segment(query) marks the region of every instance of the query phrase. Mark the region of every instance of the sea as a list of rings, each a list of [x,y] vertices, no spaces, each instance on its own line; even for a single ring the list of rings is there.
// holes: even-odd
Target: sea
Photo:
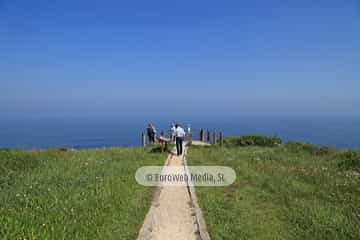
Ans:
[[[166,132],[170,130],[170,124],[177,120],[164,118],[150,119],[143,117],[134,118],[118,117],[88,117],[84,118],[80,117],[46,117],[42,118],[30,118],[0,119],[0,148],[33,149],[45,149],[51,147],[65,147],[78,149],[123,146],[141,146],[141,133],[145,130],[147,123],[151,122],[160,133],[161,129]],[[225,116],[217,117],[188,117],[178,121],[185,128],[191,127],[194,139],[199,138],[199,132],[201,128],[224,133],[224,137],[251,134],[278,136],[285,142],[292,140],[301,141],[319,146],[333,146],[343,149],[360,149],[360,117],[300,116],[245,116],[229,117]]]

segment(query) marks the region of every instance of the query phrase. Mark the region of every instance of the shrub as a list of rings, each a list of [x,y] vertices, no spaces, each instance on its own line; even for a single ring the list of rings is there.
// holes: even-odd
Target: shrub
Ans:
[[[279,137],[274,136],[270,136],[250,135],[245,135],[245,136],[226,138],[225,140],[225,144],[231,146],[261,146],[272,147],[280,145],[282,141]]]
[[[336,148],[327,146],[318,147],[310,144],[297,141],[288,141],[286,145],[286,148],[291,151],[294,152],[307,152],[313,155],[325,155],[336,152]]]
[[[340,168],[347,170],[355,170],[360,171],[360,151],[350,150],[346,150],[348,151],[343,151],[336,154],[335,157],[336,159],[340,160],[339,164],[338,164]]]

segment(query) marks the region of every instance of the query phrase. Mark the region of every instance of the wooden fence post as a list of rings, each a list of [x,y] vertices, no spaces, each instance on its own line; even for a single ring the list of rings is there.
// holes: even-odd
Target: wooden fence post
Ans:
[[[222,148],[223,145],[224,136],[223,138],[223,132],[220,132],[220,145]]]
[[[211,134],[210,130],[207,130],[207,141],[210,145],[211,141]]]
[[[200,131],[200,141],[204,141],[204,129],[201,128]]]
[[[142,146],[144,146],[145,148],[146,144],[146,135],[143,131],[142,134]]]
[[[213,136],[213,145],[216,145],[217,143],[217,135],[215,130],[214,129]]]

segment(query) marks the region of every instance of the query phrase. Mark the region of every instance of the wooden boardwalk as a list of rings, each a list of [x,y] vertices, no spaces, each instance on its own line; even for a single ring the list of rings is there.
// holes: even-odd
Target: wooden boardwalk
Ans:
[[[188,186],[184,185],[185,186],[163,186],[159,187],[158,191],[143,224],[137,240],[194,240],[201,239],[205,240],[203,236],[208,236],[207,232],[200,234],[201,231],[204,231],[204,221],[198,208],[198,204],[193,200],[197,198],[193,196],[195,193],[194,189],[190,190]],[[184,174],[186,170],[185,165],[184,156],[176,156],[174,152],[167,157],[165,165],[170,166],[184,166]],[[186,146],[184,148],[184,154],[187,150]],[[193,142],[193,144],[200,144],[199,142]]]

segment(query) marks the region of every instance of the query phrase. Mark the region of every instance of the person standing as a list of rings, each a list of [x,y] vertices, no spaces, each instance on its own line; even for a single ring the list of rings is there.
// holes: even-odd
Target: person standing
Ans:
[[[170,136],[171,136],[170,140],[171,142],[175,142],[175,136],[176,138],[175,133],[175,131],[176,129],[174,124],[172,122],[170,130]]]
[[[155,133],[153,125],[150,123],[149,123],[146,130],[147,130],[148,140],[149,138],[149,143],[154,143],[155,141]]]
[[[177,151],[177,155],[179,156],[183,154],[183,141],[185,136],[185,132],[183,128],[178,124],[176,124],[175,127],[176,146]]]

